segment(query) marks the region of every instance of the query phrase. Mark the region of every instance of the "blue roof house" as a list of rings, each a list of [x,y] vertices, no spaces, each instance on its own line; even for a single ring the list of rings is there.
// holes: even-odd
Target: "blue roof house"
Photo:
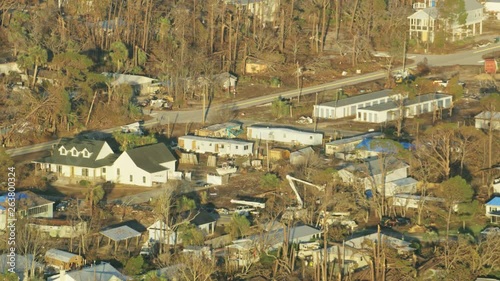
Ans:
[[[500,222],[500,197],[495,197],[486,203],[486,216],[489,217],[492,223],[496,223]]]

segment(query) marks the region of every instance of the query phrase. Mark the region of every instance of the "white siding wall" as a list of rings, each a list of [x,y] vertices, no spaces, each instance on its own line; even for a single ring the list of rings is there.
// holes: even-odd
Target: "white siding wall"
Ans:
[[[357,109],[373,105],[380,104],[388,102],[388,97],[383,97],[361,102],[352,104],[344,106],[332,107],[334,106],[325,106],[319,105],[315,106],[314,113],[313,115],[322,118],[333,119],[338,118],[342,118],[355,115],[357,111]]]
[[[104,143],[103,147],[102,147],[100,152],[98,154],[96,160],[99,160],[104,158],[109,155],[114,153],[111,148],[107,143]]]
[[[155,179],[166,179],[166,175],[167,171],[162,171],[165,173],[164,177],[157,175],[162,173],[161,172],[153,174],[156,176],[153,180],[153,176],[149,173],[137,167],[135,164],[125,151],[118,158],[114,163],[107,174],[107,180],[109,180],[118,183],[135,185],[142,186],[152,186],[152,181],[155,181]],[[120,175],[117,174],[117,169],[120,169]],[[132,175],[132,182],[130,179]]]
[[[247,137],[252,139],[256,139],[273,141],[286,143],[291,144],[314,145],[321,145],[323,140],[323,135],[319,133],[306,132],[287,130],[282,130],[279,128],[252,127],[251,127],[247,129]]]
[[[184,143],[181,148],[188,151],[194,151],[198,153],[212,153],[222,155],[238,155],[242,156],[247,155],[251,155],[253,151],[253,142],[247,142],[235,143],[227,141],[227,142],[222,139],[198,139],[184,138],[180,137],[179,139]],[[193,150],[193,142],[195,142],[195,147]]]

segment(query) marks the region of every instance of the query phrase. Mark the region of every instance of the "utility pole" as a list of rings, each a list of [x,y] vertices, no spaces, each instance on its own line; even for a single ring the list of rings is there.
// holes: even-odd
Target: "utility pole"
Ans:
[[[315,123],[314,132],[316,132],[318,123],[318,117],[317,115],[319,114],[314,114]],[[318,92],[316,92],[315,100],[315,104],[314,109],[319,111],[318,107],[317,109],[318,101]]]
[[[267,138],[266,140],[266,150],[267,166],[267,170],[269,173],[270,169],[270,165],[269,152],[269,146]]]
[[[403,49],[403,73],[405,72],[406,62],[406,43],[407,45],[406,38],[406,32],[405,35]]]
[[[301,89],[301,85],[300,81],[301,77],[301,71],[299,63],[297,61],[297,68],[296,72],[297,80],[297,88],[299,92],[298,95],[298,103],[300,104]]]
[[[171,118],[167,117],[167,137],[170,138],[170,119]]]
[[[203,102],[202,117],[202,124],[205,124],[205,105],[206,107],[205,102],[205,94],[203,94]]]

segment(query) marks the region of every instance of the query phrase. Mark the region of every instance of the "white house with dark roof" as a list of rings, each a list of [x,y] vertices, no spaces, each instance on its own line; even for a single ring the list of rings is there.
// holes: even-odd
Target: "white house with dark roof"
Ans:
[[[178,238],[177,232],[170,229],[163,221],[159,220],[157,220],[157,221],[147,228],[148,232],[148,241],[152,243],[159,243],[173,245],[178,244],[176,243],[181,242],[179,236]]]
[[[490,124],[492,126],[492,130],[500,130],[500,112],[496,112],[484,111],[474,117],[475,121],[475,128],[480,129],[484,129],[488,130],[490,128]]]
[[[102,140],[80,139],[75,138],[71,139],[63,138],[53,149],[51,155],[38,160],[32,161],[43,170],[47,172],[53,172],[59,177],[66,177],[70,178],[90,180],[107,179],[107,170],[111,167],[117,156],[107,142]]]
[[[176,165],[176,159],[167,147],[167,146],[161,143],[134,148],[126,151],[120,154],[114,152],[106,141],[83,139],[62,139],[60,143],[55,147],[50,156],[37,160],[32,162],[41,167],[45,172],[53,172],[59,177],[79,180],[98,181],[108,181],[119,183],[143,186],[152,186],[158,183],[166,183],[168,179],[174,176]]]
[[[425,113],[432,112],[435,110],[449,108],[452,106],[452,96],[443,94],[439,94],[431,94],[421,95],[411,99],[404,99],[401,106],[401,100],[396,102],[392,100],[386,103],[366,107],[358,109],[355,121],[361,122],[382,123],[399,119],[400,109],[403,113],[405,118],[410,118]]]
[[[317,105],[314,105],[313,116],[320,118],[330,119],[334,119],[343,118],[356,115],[358,109],[375,105],[387,103],[391,101],[400,97],[400,95],[393,93],[392,90],[384,90],[376,92],[354,96],[338,100],[336,100]]]
[[[178,138],[178,144],[180,148],[184,150],[189,152],[191,151],[199,153],[211,153],[219,155],[236,156],[247,156],[253,154],[253,142],[249,141],[242,140],[236,139],[226,139],[205,137],[186,135]]]
[[[194,217],[190,222],[190,223],[194,225],[199,229],[206,235],[211,235],[215,232],[216,222],[217,220],[211,215],[208,212],[201,210]]]
[[[169,178],[169,174],[175,173],[176,163],[176,159],[167,147],[162,143],[158,143],[156,144],[144,146],[125,151],[115,160],[111,168],[107,173],[107,180],[120,183],[143,186],[151,186],[158,183],[166,183]]]
[[[410,39],[415,38],[424,42],[434,42],[436,32],[441,28],[443,28],[447,25],[441,20],[443,20],[440,16],[438,6],[440,5],[437,1],[436,5],[419,10],[408,17],[409,23],[409,33]],[[482,22],[484,17],[483,12],[484,6],[475,0],[464,0],[467,17],[464,25],[459,24],[458,22],[451,23],[450,29],[453,41],[456,39],[460,39],[471,35],[482,34]]]
[[[271,141],[293,145],[323,145],[323,133],[306,131],[292,128],[261,125],[253,125],[248,127],[247,128],[247,138],[252,139],[266,141]]]

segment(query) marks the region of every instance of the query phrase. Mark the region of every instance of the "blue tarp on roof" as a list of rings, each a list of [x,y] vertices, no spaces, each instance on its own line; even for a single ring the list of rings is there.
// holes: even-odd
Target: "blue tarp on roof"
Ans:
[[[16,201],[18,201],[22,199],[27,199],[28,197],[28,195],[24,193],[20,192],[22,193],[16,193],[15,196]],[[6,202],[8,197],[7,194],[3,194],[5,195],[0,196],[0,204]],[[5,210],[5,207],[4,207],[0,205],[0,210]]]
[[[356,147],[356,149],[365,149],[370,151],[381,152],[393,153],[397,153],[398,148],[395,146],[391,147],[392,145],[390,144],[384,147],[380,146],[381,142],[379,142],[378,146],[376,142],[374,143],[374,139],[370,138],[364,138]],[[404,149],[409,150],[413,148],[413,144],[406,142],[400,142],[400,143]],[[375,140],[375,141],[379,141],[380,140]]]

